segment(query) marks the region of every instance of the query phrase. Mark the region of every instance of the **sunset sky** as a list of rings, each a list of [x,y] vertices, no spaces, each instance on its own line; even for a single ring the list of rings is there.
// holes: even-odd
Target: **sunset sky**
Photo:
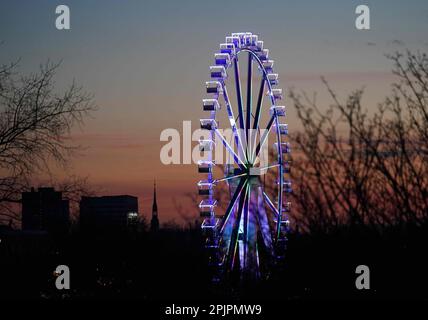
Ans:
[[[196,192],[196,183],[199,179],[196,165],[177,165],[165,166],[160,163],[159,153],[163,143],[159,141],[161,131],[166,128],[176,128],[181,131],[183,120],[191,120],[196,129],[202,116],[201,100],[204,96],[204,82],[209,79],[209,67],[213,62],[213,56],[225,36],[233,32],[249,31],[259,35],[275,61],[275,69],[280,75],[282,88],[319,92],[319,104],[330,104],[320,80],[322,74],[343,99],[349,91],[365,86],[366,92],[363,100],[368,110],[375,108],[388,92],[393,78],[390,72],[392,66],[384,55],[401,49],[428,51],[428,2],[424,0],[405,1],[401,0],[352,1],[335,0],[223,1],[152,0],[136,1],[23,1],[1,0],[0,12],[0,64],[20,59],[20,70],[24,73],[36,71],[40,63],[63,60],[56,79],[59,92],[74,80],[94,95],[98,109],[81,129],[73,130],[73,140],[84,147],[65,174],[88,176],[91,183],[102,188],[104,194],[130,194],[140,197],[141,212],[149,217],[151,209],[153,181],[156,177],[158,188],[158,206],[161,223],[174,218],[179,222],[173,199],[187,207],[186,192]],[[371,12],[371,31],[360,31],[355,28],[355,7],[360,4],[369,5]],[[60,31],[55,28],[55,7],[60,4],[69,5],[71,13],[71,30]],[[300,130],[293,109],[289,108],[289,131]]]

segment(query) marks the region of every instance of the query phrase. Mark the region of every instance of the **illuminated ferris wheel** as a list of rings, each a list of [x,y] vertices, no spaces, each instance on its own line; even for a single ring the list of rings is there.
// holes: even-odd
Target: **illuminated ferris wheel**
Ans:
[[[215,272],[213,278],[216,282],[229,277],[250,281],[259,279],[268,273],[272,266],[284,259],[289,221],[290,203],[287,198],[291,190],[291,182],[288,177],[290,169],[290,146],[287,141],[288,127],[283,121],[286,115],[285,106],[277,104],[282,98],[282,89],[278,88],[278,74],[273,71],[274,61],[269,58],[269,50],[264,48],[263,42],[251,33],[232,33],[220,47],[219,53],[215,53],[215,65],[210,67],[211,80],[206,82],[207,99],[203,99],[203,109],[206,115],[200,122],[202,128],[207,135],[199,141],[199,149],[204,157],[198,163],[198,171],[205,176],[198,183],[199,195],[203,198],[199,204],[200,214],[203,219],[202,226],[210,264]],[[220,164],[216,157],[219,147],[226,151],[226,156],[229,161]],[[270,160],[263,150],[273,150],[275,154]],[[220,201],[219,192],[227,193],[226,200]],[[258,86],[258,90],[253,92],[253,82]],[[224,133],[229,129],[231,133],[228,139]],[[270,147],[268,140],[276,141]],[[267,173],[275,179],[266,179]],[[241,82],[247,83],[243,87]],[[246,70],[240,73],[240,69]]]

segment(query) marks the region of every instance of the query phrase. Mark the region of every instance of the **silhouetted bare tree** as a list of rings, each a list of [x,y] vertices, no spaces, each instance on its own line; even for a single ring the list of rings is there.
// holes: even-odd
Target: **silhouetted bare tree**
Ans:
[[[38,72],[28,75],[20,75],[17,70],[17,62],[0,66],[0,216],[13,219],[17,218],[12,204],[20,202],[20,193],[29,188],[30,180],[34,173],[47,170],[52,161],[64,165],[76,147],[69,144],[67,138],[73,126],[82,124],[85,117],[95,109],[92,96],[73,83],[61,94],[55,93],[54,82],[54,76],[59,66],[49,62],[41,66]]]
[[[306,230],[327,232],[342,224],[354,226],[363,224],[375,227],[409,223],[418,225],[426,222],[428,215],[428,104],[428,59],[425,53],[414,55],[409,51],[405,55],[398,53],[387,57],[394,63],[393,73],[399,79],[393,85],[391,93],[372,115],[361,104],[363,90],[357,90],[349,95],[345,102],[340,101],[325,79],[323,81],[334,103],[325,109],[321,109],[314,99],[305,94],[290,93],[291,97],[304,130],[292,136],[293,143],[299,151],[294,154],[293,169],[294,190],[293,199],[295,221]]]

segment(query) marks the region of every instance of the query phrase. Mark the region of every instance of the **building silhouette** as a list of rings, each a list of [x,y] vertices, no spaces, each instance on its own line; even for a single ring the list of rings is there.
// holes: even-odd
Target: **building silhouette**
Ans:
[[[159,224],[158,213],[156,195],[156,180],[154,183],[154,190],[153,201],[152,210],[151,227],[151,231],[154,232],[158,231],[159,229]]]
[[[82,197],[80,204],[80,226],[82,231],[95,232],[99,231],[118,232],[123,232],[131,230],[134,230],[138,222],[138,198],[130,195],[118,195],[118,196]]]
[[[67,233],[69,228],[69,201],[62,198],[62,192],[56,191],[51,187],[46,187],[42,188],[38,188],[37,192],[33,187],[30,192],[22,192],[22,229],[25,231],[46,231],[50,233],[60,234]]]

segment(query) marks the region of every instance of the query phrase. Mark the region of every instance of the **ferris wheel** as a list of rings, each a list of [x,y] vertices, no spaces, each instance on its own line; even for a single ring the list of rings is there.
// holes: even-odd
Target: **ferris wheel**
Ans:
[[[213,280],[218,281],[230,277],[251,281],[259,279],[268,273],[272,266],[284,259],[289,223],[288,214],[291,205],[287,198],[291,190],[291,182],[288,176],[290,171],[290,145],[287,141],[288,126],[284,121],[286,113],[285,106],[277,104],[282,98],[282,89],[277,88],[279,77],[273,70],[274,61],[269,58],[269,52],[255,34],[247,33],[232,33],[220,46],[219,52],[215,53],[215,65],[210,67],[211,80],[206,82],[207,99],[203,99],[203,110],[207,115],[199,122],[206,135],[199,142],[199,149],[203,155],[203,160],[198,161],[198,171],[205,176],[198,183],[198,191],[202,199],[199,205],[200,214],[203,219],[202,227],[210,265],[214,268]],[[220,163],[216,157],[218,149],[226,150],[226,163]],[[263,150],[274,151],[274,157],[265,157]],[[227,193],[226,200],[219,200],[219,192]],[[231,135],[227,138],[224,129],[230,129]],[[258,91],[253,91],[253,83],[257,83]],[[269,147],[269,139],[276,141]],[[245,72],[240,73],[243,65]]]

